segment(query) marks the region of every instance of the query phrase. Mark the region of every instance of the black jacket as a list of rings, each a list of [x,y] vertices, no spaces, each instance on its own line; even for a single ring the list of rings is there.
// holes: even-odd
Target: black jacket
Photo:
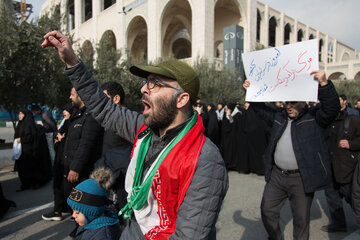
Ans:
[[[87,178],[93,168],[94,163],[101,155],[102,148],[103,130],[99,123],[96,122],[90,114],[86,112],[86,108],[85,107],[79,110],[75,110],[71,116],[66,140],[64,150],[64,165],[68,170],[72,170],[80,174],[78,179]]]
[[[336,119],[327,129],[327,141],[328,145],[333,168],[333,171],[336,182],[341,183],[351,183],[354,171],[357,163],[357,159],[355,157],[356,152],[360,152],[360,121],[359,117],[353,116],[349,116],[346,111],[341,111]],[[344,149],[338,147],[340,139],[345,139],[349,141],[350,149]],[[348,118],[348,129],[346,134],[345,130],[345,119]]]
[[[291,131],[292,143],[297,162],[304,186],[305,192],[309,193],[323,189],[330,185],[332,181],[331,167],[328,150],[324,135],[325,128],[335,119],[340,109],[339,98],[334,86],[331,81],[323,87],[319,86],[318,97],[322,107],[308,109],[306,106],[296,119],[292,120]],[[274,154],[278,141],[284,132],[288,122],[288,118],[286,110],[278,112],[266,106],[262,103],[251,103],[258,115],[264,119],[271,129],[269,144],[263,156],[265,167],[265,178],[267,182],[270,180],[272,170],[274,163]]]

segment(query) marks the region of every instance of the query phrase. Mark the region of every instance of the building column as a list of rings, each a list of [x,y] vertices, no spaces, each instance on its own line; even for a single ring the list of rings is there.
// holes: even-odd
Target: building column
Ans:
[[[126,30],[126,13],[124,13],[123,8],[125,7],[124,2],[125,1],[117,1],[117,12],[119,13],[120,23],[120,34],[121,32],[120,38],[117,39],[117,49],[118,47],[121,51],[122,55],[120,60],[123,61],[127,59],[127,51]]]
[[[298,20],[296,19],[295,18],[293,30],[293,35],[292,33],[293,37],[293,43],[296,43],[297,41],[298,26]]]
[[[93,18],[92,23],[93,27],[92,28],[93,33],[92,34],[92,38],[93,38],[95,43],[99,42],[100,39],[98,38],[97,33],[97,16],[100,14],[102,5],[102,1],[98,0],[92,0],[92,9],[93,15],[92,20]]]
[[[82,0],[74,0],[74,5],[75,21],[75,29],[78,29],[82,23],[83,17],[83,10],[84,12],[83,7]]]
[[[147,32],[148,35],[147,40],[147,51],[148,61],[155,61],[156,59],[161,57],[161,34],[160,29],[161,23],[160,14],[158,14],[159,2],[160,1],[154,0],[148,0],[148,5]]]
[[[356,74],[354,66],[355,62],[355,60],[352,60],[348,61],[348,69],[347,74],[348,72],[347,80],[352,79],[350,80],[355,80],[355,74]]]
[[[67,10],[68,12],[67,6],[67,2],[66,0],[62,0],[60,4],[60,15],[63,16],[67,16]],[[67,24],[61,24],[61,31],[64,32],[68,30],[69,30],[69,24],[68,19],[69,21],[68,16],[65,20],[65,23]]]
[[[269,47],[269,9],[268,5],[265,5],[264,20],[264,45],[265,47]]]
[[[198,57],[203,57],[208,58],[211,62],[214,57],[214,1],[201,0],[197,0],[192,2],[192,31],[191,35],[192,57],[193,61]]]
[[[310,33],[309,32],[309,25],[306,25],[306,29],[305,36],[304,35],[305,40],[309,40]]]
[[[242,16],[246,21],[244,27],[244,52],[249,52],[255,50],[256,39],[257,19],[257,11],[256,4],[255,2],[251,0],[247,0],[246,9],[245,14],[246,12],[246,16]]]
[[[280,17],[279,31],[277,45],[281,45],[280,46],[284,45],[284,36],[285,32],[284,34],[285,29],[284,28],[285,16],[283,12],[281,12]]]
[[[102,6],[102,1],[100,0],[92,0],[92,4],[93,18],[95,18],[100,14]]]

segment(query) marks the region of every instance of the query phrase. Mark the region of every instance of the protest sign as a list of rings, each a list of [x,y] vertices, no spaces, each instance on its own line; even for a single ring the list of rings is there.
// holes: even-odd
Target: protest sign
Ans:
[[[248,53],[243,53],[242,56],[245,73],[247,78],[250,82],[250,86],[247,90],[246,95],[246,101],[253,102],[289,101],[317,101],[318,83],[310,73],[314,70],[319,70],[318,57],[318,40],[315,39],[306,41]]]

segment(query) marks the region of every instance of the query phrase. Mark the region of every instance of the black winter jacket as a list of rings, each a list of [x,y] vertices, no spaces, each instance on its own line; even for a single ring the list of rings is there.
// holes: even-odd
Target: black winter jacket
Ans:
[[[75,110],[71,116],[66,140],[64,150],[64,162],[65,170],[72,170],[79,173],[79,179],[87,178],[92,170],[95,162],[101,155],[102,151],[102,147],[103,129],[86,110],[85,107],[79,110]]]
[[[357,160],[355,156],[360,150],[360,118],[356,116],[349,116],[346,111],[341,111],[336,119],[327,129],[326,133],[327,141],[329,148],[330,155],[332,163],[333,171],[336,182],[341,183],[352,183],[353,173],[357,164]],[[339,142],[341,139],[345,139],[349,141],[350,149],[338,148]],[[345,133],[345,129],[344,124],[347,117],[349,122],[347,133]]]
[[[318,97],[322,107],[308,109],[307,105],[295,120],[292,121],[291,130],[292,143],[297,162],[304,186],[305,192],[309,193],[323,189],[327,187],[331,184],[332,180],[331,168],[328,150],[324,135],[324,130],[336,117],[340,109],[339,98],[334,86],[330,80],[324,87],[319,86]],[[288,116],[286,110],[278,112],[266,106],[262,103],[252,103],[253,108],[257,113],[271,128],[269,144],[263,156],[265,167],[265,179],[268,183],[271,177],[271,173],[274,163],[274,155],[277,143],[285,130],[288,122]]]

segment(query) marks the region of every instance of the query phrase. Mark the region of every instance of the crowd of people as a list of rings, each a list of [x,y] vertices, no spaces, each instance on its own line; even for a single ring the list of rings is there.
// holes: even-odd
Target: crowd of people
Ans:
[[[265,176],[266,183],[260,208],[263,223],[270,239],[277,240],[284,239],[280,224],[280,211],[287,199],[290,203],[294,223],[293,239],[309,239],[310,211],[315,191],[325,190],[330,216],[330,223],[320,229],[329,232],[347,231],[347,226],[342,204],[342,197],[350,204],[360,228],[360,133],[359,116],[360,100],[354,105],[358,110],[350,108],[345,95],[338,95],[332,82],[328,81],[323,70],[312,71],[311,76],[319,83],[318,94],[319,102],[315,104],[297,101],[279,102],[272,104],[246,102],[241,106],[235,103],[204,104],[198,97],[200,85],[196,72],[186,63],[176,60],[167,60],[155,65],[134,65],[128,71],[143,79],[141,90],[144,109],[141,114],[124,106],[125,92],[119,83],[109,82],[99,86],[80,59],[75,54],[68,38],[57,31],[46,33],[42,47],[55,47],[66,67],[65,71],[73,86],[70,93],[71,103],[63,107],[64,119],[57,129],[45,111],[35,108],[34,114],[41,114],[43,126],[36,125],[32,113],[26,109],[21,109],[14,139],[22,144],[22,153],[16,163],[21,183],[20,191],[42,186],[53,177],[54,210],[41,216],[44,220],[61,221],[64,213],[71,213],[75,223],[70,235],[77,239],[216,239],[216,223],[228,186],[228,171],[234,170],[240,173],[253,173]],[[250,82],[245,80],[243,88],[249,88]],[[15,206],[14,202],[6,200],[7,206]],[[36,147],[41,140],[42,152]]]
[[[227,104],[221,103],[217,103],[217,108],[212,104],[207,105],[198,99],[193,107],[199,114],[202,118],[205,129],[204,133],[212,142],[216,144],[220,151],[225,163],[227,169],[236,171],[240,173],[254,173],[258,175],[264,175],[264,165],[262,160],[262,156],[268,143],[268,139],[269,129],[265,122],[259,117],[255,113],[249,102],[245,102],[242,107],[239,103],[231,103]]]

